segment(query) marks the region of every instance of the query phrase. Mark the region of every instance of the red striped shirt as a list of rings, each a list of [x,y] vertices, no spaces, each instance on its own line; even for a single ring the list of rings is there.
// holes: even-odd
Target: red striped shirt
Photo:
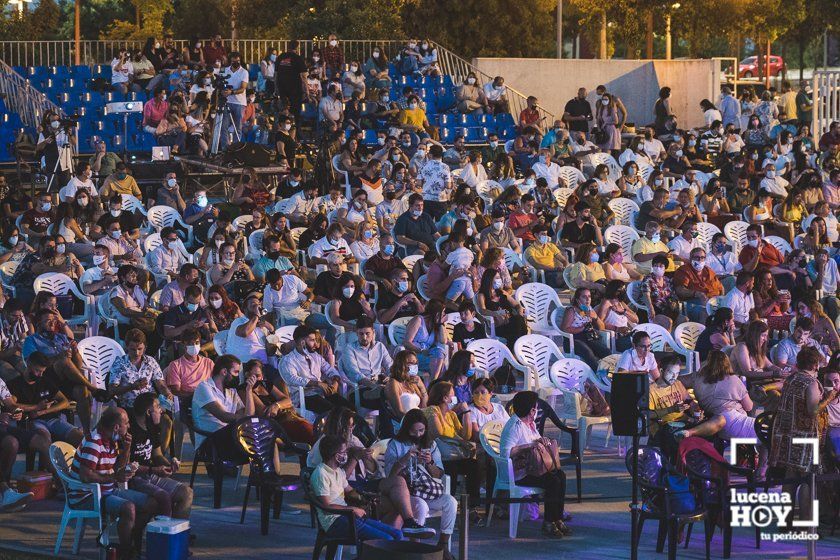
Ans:
[[[82,465],[100,475],[108,475],[113,474],[117,456],[117,449],[114,440],[106,440],[94,429],[89,437],[84,438],[80,446],[76,451],[71,468],[72,473],[79,479]],[[100,483],[101,491],[103,496],[110,494],[114,489],[114,483]],[[80,501],[87,496],[82,492],[74,492],[70,499]]]

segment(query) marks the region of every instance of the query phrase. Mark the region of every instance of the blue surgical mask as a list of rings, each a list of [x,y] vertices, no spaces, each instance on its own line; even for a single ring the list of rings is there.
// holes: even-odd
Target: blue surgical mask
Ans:
[[[588,312],[591,310],[591,306],[582,304],[578,307],[582,310],[580,311]]]
[[[657,243],[661,240],[661,237],[659,233],[655,233],[657,234],[653,234],[650,239],[652,242]]]
[[[469,368],[466,373],[467,378],[474,377],[476,373],[476,369],[474,368]]]
[[[387,244],[383,249],[383,253],[387,256],[391,256],[394,254],[395,248],[393,244]]]
[[[199,307],[197,303],[187,303],[186,305],[186,309],[191,313],[196,311]]]

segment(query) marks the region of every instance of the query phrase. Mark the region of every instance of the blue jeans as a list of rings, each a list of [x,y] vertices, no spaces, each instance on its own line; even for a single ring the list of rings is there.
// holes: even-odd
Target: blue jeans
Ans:
[[[828,438],[831,444],[834,454],[835,458],[840,458],[840,427],[830,427],[828,430]]]
[[[379,521],[367,518],[355,518],[355,524],[358,538],[360,541],[380,539],[387,540],[403,540],[403,534],[400,530]],[[347,518],[343,516],[336,519],[326,532],[327,536],[332,537],[337,537],[346,536],[349,532],[349,528]]]
[[[231,124],[236,132],[233,136],[233,142],[242,141],[242,125],[245,106],[235,104],[228,102],[229,113],[226,113],[222,124],[221,137],[219,145],[221,149],[230,143],[229,139],[230,137],[228,131]],[[238,135],[239,140],[236,139]]]
[[[459,277],[452,281],[446,293],[446,299],[453,301],[462,295],[468,300],[474,298],[474,292],[472,282],[469,277]]]

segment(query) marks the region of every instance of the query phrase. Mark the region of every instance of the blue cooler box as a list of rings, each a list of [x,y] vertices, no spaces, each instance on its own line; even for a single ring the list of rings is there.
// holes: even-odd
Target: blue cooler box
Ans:
[[[186,560],[188,556],[189,535],[190,525],[188,520],[174,519],[162,516],[147,524],[146,531],[147,542],[146,547],[146,557],[155,560]]]

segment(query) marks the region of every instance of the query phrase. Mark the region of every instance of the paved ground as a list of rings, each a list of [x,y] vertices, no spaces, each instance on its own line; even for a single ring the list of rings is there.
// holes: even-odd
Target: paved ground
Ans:
[[[509,558],[603,560],[629,558],[629,478],[612,439],[610,449],[603,448],[603,432],[598,432],[584,460],[584,498],[581,504],[570,502],[567,509],[575,516],[570,524],[575,534],[560,541],[541,538],[538,521],[522,521],[519,526],[519,536],[515,541],[507,538],[507,521],[495,521],[490,528],[470,527],[469,556],[478,559],[493,558],[504,560]],[[272,520],[269,535],[264,537],[259,534],[259,514],[252,500],[244,526],[237,523],[245,489],[233,492],[234,480],[226,478],[222,509],[212,510],[212,486],[207,476],[199,475],[196,485],[196,497],[191,526],[198,539],[193,551],[196,558],[211,559],[249,558],[256,560],[275,558],[302,560],[311,558],[316,530],[310,528],[308,512],[299,492],[292,493],[286,501],[293,509],[301,511],[300,515],[283,514],[279,520]],[[33,504],[21,513],[0,515],[0,544],[12,544],[50,552],[54,544],[63,504],[55,499]],[[804,558],[807,551],[800,545],[763,543],[759,551],[752,544],[753,533],[749,530],[736,530],[732,555],[739,560],[755,559],[760,560]],[[639,559],[667,558],[655,552],[656,527],[652,522],[645,527]],[[818,543],[818,558],[840,558],[840,530],[835,537],[824,536]],[[678,558],[703,559],[702,527],[698,527],[687,550],[680,548]],[[96,558],[93,530],[87,532],[81,551],[81,557]],[[712,557],[722,558],[722,538],[718,533],[712,543]],[[68,534],[62,552],[69,553],[72,538]],[[284,463],[284,468],[296,473],[296,464]],[[573,476],[570,476],[569,494],[574,494]],[[182,472],[189,473],[190,462],[185,462]],[[188,475],[182,474],[180,478],[188,481]]]

